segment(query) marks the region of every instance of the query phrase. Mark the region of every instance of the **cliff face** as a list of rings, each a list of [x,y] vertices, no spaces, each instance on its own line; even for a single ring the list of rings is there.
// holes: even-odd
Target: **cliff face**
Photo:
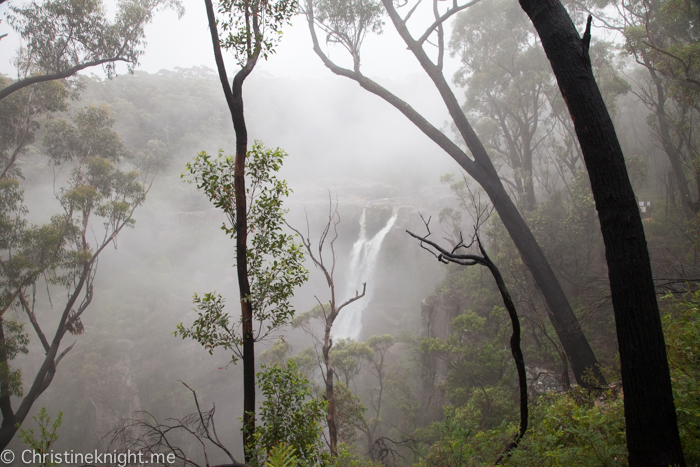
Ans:
[[[94,410],[94,430],[93,434],[109,432],[126,414],[133,414],[142,410],[136,378],[138,371],[138,366],[134,360],[133,350],[135,346],[133,341],[125,339],[116,340],[118,351],[118,358],[115,364],[102,371],[96,372],[93,379],[86,384],[86,394]],[[99,441],[99,436],[94,441]]]

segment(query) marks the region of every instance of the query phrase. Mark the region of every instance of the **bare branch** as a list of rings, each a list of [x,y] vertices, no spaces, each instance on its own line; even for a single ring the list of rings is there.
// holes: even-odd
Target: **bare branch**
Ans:
[[[437,18],[432,25],[428,27],[421,37],[417,40],[417,44],[422,45],[435,30],[437,28],[444,23],[444,22],[455,14],[463,10],[480,2],[482,0],[473,0],[461,6],[454,5],[453,8],[447,10],[446,13]],[[404,19],[404,24],[408,19],[408,15],[405,21]]]
[[[366,288],[366,283],[363,283],[363,287],[361,295],[360,293],[359,295],[357,291],[355,291],[355,296],[349,299],[343,303],[338,307],[337,312],[340,312],[341,309],[348,305],[365,296]]]
[[[475,240],[481,255],[458,255],[453,252],[465,246],[462,240],[450,253],[436,243],[426,239],[430,234],[429,223],[423,219],[429,234],[421,237],[409,231],[407,233],[421,242],[425,242],[441,253],[437,258],[442,262],[451,262],[467,266],[477,264],[488,267],[495,280],[510,318],[513,332],[510,340],[511,352],[517,368],[520,393],[520,428],[518,433],[496,462],[497,466],[510,451],[518,446],[520,440],[524,435],[527,429],[528,419],[527,383],[523,353],[520,344],[520,325],[518,315],[500,271],[488,256],[479,238],[476,228],[470,246]]]

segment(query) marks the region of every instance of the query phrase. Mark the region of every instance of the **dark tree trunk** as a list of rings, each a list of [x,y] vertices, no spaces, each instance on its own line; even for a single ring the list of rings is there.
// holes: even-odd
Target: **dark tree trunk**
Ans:
[[[247,263],[247,208],[245,184],[245,163],[247,152],[247,135],[242,94],[242,84],[255,66],[259,52],[248,58],[246,64],[236,75],[231,86],[229,85],[226,71],[221,52],[215,14],[211,0],[205,0],[211,37],[220,80],[230,112],[236,137],[236,149],[234,169],[234,180],[236,219],[236,263],[241,312],[243,343],[243,374],[244,394],[243,439],[246,463],[253,461],[250,450],[254,445],[255,417],[255,365],[253,323],[253,309],[249,300],[250,290]]]
[[[520,0],[520,4],[532,21],[537,30],[558,82],[562,94],[573,120],[589,175],[605,245],[621,362],[629,460],[631,466],[654,466],[685,465],[679,437],[665,346],[646,242],[639,212],[626,169],[623,155],[611,120],[594,78],[588,52],[590,28],[582,40],[560,0]]]
[[[520,400],[520,424],[518,433],[494,464],[499,466],[503,460],[518,444],[527,431],[529,410],[528,405],[527,376],[521,344],[521,329],[517,311],[498,267],[491,261],[481,243],[476,230],[475,232],[476,240],[481,256],[470,254],[462,254],[458,253],[465,245],[461,242],[450,251],[444,249],[434,242],[428,240],[427,236],[421,237],[407,230],[408,235],[420,240],[421,244],[426,243],[436,249],[440,254],[433,253],[441,263],[456,263],[464,266],[479,265],[486,266],[492,274],[501,295],[504,304],[508,312],[512,327],[512,332],[510,340],[511,352],[517,369]],[[425,224],[428,229],[428,235],[430,235],[429,225]]]
[[[243,371],[244,397],[243,434],[244,446],[249,449],[254,443],[253,435],[255,430],[255,363],[253,325],[253,309],[249,299],[250,291],[247,262],[247,209],[245,185],[245,162],[247,151],[247,132],[244,119],[242,95],[242,83],[246,75],[242,69],[233,80],[234,107],[231,111],[236,137],[236,150],[234,170],[234,181],[236,216],[236,264],[241,311],[243,342]],[[246,450],[245,459],[248,464],[252,460]]]

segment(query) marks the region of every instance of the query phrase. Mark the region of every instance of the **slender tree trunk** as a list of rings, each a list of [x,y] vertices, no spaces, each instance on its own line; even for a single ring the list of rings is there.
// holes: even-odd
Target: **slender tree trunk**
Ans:
[[[500,465],[503,460],[518,444],[527,431],[528,423],[528,398],[526,369],[521,344],[521,328],[518,314],[499,269],[489,258],[478,236],[479,232],[475,231],[476,240],[481,256],[470,254],[456,254],[456,248],[450,251],[444,249],[436,243],[419,236],[407,230],[407,234],[421,241],[421,246],[426,243],[436,249],[440,254],[438,260],[444,263],[451,262],[465,266],[478,265],[486,266],[492,274],[501,295],[504,304],[508,312],[512,327],[512,332],[510,340],[511,352],[517,369],[520,400],[520,425],[518,433],[513,440],[495,462],[495,465]],[[426,222],[429,236],[429,227]]]
[[[243,349],[244,409],[243,423],[244,427],[243,436],[245,448],[251,448],[254,443],[253,434],[255,430],[255,362],[253,326],[253,309],[249,299],[250,291],[247,262],[247,207],[245,185],[245,163],[247,152],[247,132],[244,119],[242,95],[242,83],[245,78],[241,71],[236,76],[233,83],[233,90],[235,106],[232,115],[236,137],[236,152],[234,170],[234,181],[236,216],[236,263],[242,319]],[[245,458],[247,463],[252,460],[246,451]]]
[[[582,40],[560,0],[520,0],[520,4],[532,21],[537,30],[558,82],[562,94],[572,117],[588,170],[604,240],[620,354],[630,466],[654,466],[685,465],[678,431],[665,345],[642,222],[626,169],[623,155],[612,122],[593,76],[588,50],[590,39],[590,20]]]
[[[338,437],[337,426],[335,420],[334,374],[334,370],[330,361],[330,350],[332,346],[332,342],[330,335],[333,323],[338,313],[332,303],[330,315],[326,319],[326,323],[324,339],[324,344],[322,350],[326,372],[325,378],[326,396],[328,404],[327,417],[326,417],[329,431],[330,447],[331,455],[334,459],[337,455],[337,441]]]
[[[249,299],[250,291],[247,262],[247,205],[245,183],[245,163],[247,152],[247,135],[242,94],[242,84],[255,66],[259,52],[249,57],[245,65],[235,76],[232,85],[229,87],[227,75],[221,52],[215,14],[211,0],[205,0],[210,31],[219,76],[231,116],[236,137],[236,148],[234,170],[234,182],[236,217],[236,264],[241,311],[243,342],[243,373],[244,395],[243,438],[246,464],[253,460],[249,451],[254,445],[255,417],[255,365],[253,323],[253,309]]]

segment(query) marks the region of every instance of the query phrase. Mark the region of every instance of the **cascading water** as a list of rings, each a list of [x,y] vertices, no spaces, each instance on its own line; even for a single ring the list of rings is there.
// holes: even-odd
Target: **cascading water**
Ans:
[[[371,299],[372,293],[375,288],[373,282],[373,277],[382,243],[386,235],[393,226],[398,216],[398,209],[394,207],[390,218],[385,226],[370,239],[366,239],[366,215],[367,207],[365,207],[360,218],[360,231],[359,236],[352,249],[348,278],[343,296],[343,301],[355,295],[355,291],[361,292],[363,282],[367,282],[367,291],[365,297],[345,307],[340,313],[333,326],[333,334],[335,338],[350,338],[356,340],[360,337],[362,326],[361,321],[362,313]]]

